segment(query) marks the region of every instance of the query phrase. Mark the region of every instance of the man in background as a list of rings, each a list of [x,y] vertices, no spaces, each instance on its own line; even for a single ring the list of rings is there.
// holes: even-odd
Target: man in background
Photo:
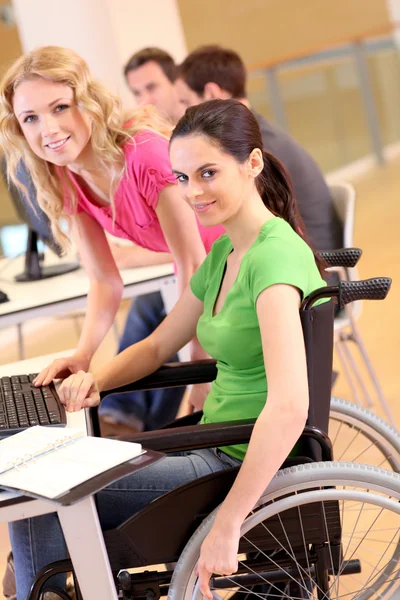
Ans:
[[[331,195],[321,171],[312,157],[290,136],[253,110],[261,131],[264,148],[278,158],[286,168],[291,178],[300,213],[305,225],[306,231],[315,250],[331,250],[342,246],[342,235],[340,222],[336,214]],[[247,73],[243,62],[236,52],[215,45],[201,47],[189,54],[180,67],[178,76],[175,83],[180,103],[184,109],[208,100],[234,98],[251,108],[246,93]]]
[[[151,104],[155,106],[162,115],[166,118],[174,125],[182,115],[184,111],[178,101],[175,85],[174,85],[177,73],[177,68],[173,59],[168,53],[158,48],[144,48],[131,56],[124,69],[126,81],[138,104]]]

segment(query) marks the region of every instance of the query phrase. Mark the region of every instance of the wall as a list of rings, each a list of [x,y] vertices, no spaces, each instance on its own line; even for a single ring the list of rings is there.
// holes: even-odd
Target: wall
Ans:
[[[183,60],[187,53],[183,30],[176,0],[153,0],[146,2],[142,0],[108,0],[109,11],[114,31],[115,40],[123,64],[125,64],[133,53],[147,46],[157,46],[169,52],[178,63]]]
[[[21,53],[21,44],[17,29],[15,25],[7,26],[0,20],[0,78],[2,74],[8,67]],[[9,198],[9,195],[0,177],[0,225],[3,223],[13,223],[18,221],[17,215]],[[0,9],[2,5],[9,4],[6,0],[0,0]]]
[[[141,0],[68,0],[67,4],[62,5],[62,20],[60,20],[60,4],[52,0],[13,0],[23,48],[29,50],[38,46],[52,44],[64,46],[74,49],[87,61],[94,75],[100,79],[109,87],[121,95],[125,105],[134,105],[133,97],[126,85],[123,74],[123,67],[130,55],[145,46],[159,45],[172,53],[178,61],[182,59],[186,51],[176,0],[151,0],[146,3]]]
[[[248,65],[265,60],[273,60],[337,41],[389,23],[389,18],[386,0],[252,0],[248,3],[241,0],[177,0],[189,51],[202,44],[217,43],[234,49],[239,52]]]

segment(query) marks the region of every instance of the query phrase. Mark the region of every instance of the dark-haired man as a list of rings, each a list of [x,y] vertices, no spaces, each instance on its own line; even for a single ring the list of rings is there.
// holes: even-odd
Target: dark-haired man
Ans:
[[[261,130],[264,148],[273,154],[284,164],[290,175],[301,215],[311,242],[316,250],[326,250],[335,249],[341,246],[341,226],[335,211],[330,193],[321,171],[311,156],[291,137],[272,124],[259,114],[253,111]],[[184,108],[212,99],[223,99],[234,98],[249,106],[249,102],[246,95],[246,85],[247,73],[243,62],[236,52],[216,46],[203,46],[189,54],[180,67],[178,76],[175,84],[180,102]]]
[[[124,72],[127,83],[135,98],[139,104],[151,104],[155,106],[161,114],[165,117],[174,125],[183,113],[182,106],[179,104],[174,83],[176,78],[177,70],[174,60],[168,53],[158,48],[144,48],[131,56],[124,69]]]

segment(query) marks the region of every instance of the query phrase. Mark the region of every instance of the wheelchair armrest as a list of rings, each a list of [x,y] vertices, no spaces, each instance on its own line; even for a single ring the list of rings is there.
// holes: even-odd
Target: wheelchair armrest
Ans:
[[[255,423],[255,419],[244,420],[180,427],[150,431],[138,434],[133,437],[119,436],[118,440],[141,443],[144,449],[159,450],[165,452],[172,452],[229,445],[243,443],[247,443],[250,437]]]
[[[158,389],[172,387],[180,387],[213,381],[217,374],[216,361],[212,359],[201,360],[178,363],[167,363],[151,374],[139,380],[121,387],[105,391],[100,394],[101,400],[110,395],[126,393],[139,390]]]
[[[255,419],[247,419],[227,422],[178,427],[169,429],[163,429],[141,433],[132,437],[120,436],[118,440],[141,443],[144,448],[164,452],[173,452],[248,443],[255,423]],[[318,428],[308,425],[303,430],[302,437],[310,438],[316,440],[322,449],[322,460],[327,461],[332,460],[332,444],[327,434]]]
[[[100,396],[101,400],[110,395],[128,393],[139,390],[161,389],[175,387],[183,387],[196,384],[210,382],[215,379],[217,374],[216,361],[212,359],[202,359],[204,360],[191,361],[179,363],[167,363],[151,374],[139,380],[121,387],[108,390],[101,392]],[[101,437],[98,413],[98,405],[89,409],[91,424],[94,436]]]

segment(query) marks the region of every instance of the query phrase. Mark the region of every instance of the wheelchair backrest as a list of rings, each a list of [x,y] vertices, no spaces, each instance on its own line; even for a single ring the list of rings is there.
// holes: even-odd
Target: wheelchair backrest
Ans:
[[[307,425],[316,427],[328,433],[328,429],[332,378],[333,349],[334,341],[333,334],[334,304],[331,300],[304,310],[300,310],[300,315],[304,339],[307,363],[309,395],[309,411]]]

